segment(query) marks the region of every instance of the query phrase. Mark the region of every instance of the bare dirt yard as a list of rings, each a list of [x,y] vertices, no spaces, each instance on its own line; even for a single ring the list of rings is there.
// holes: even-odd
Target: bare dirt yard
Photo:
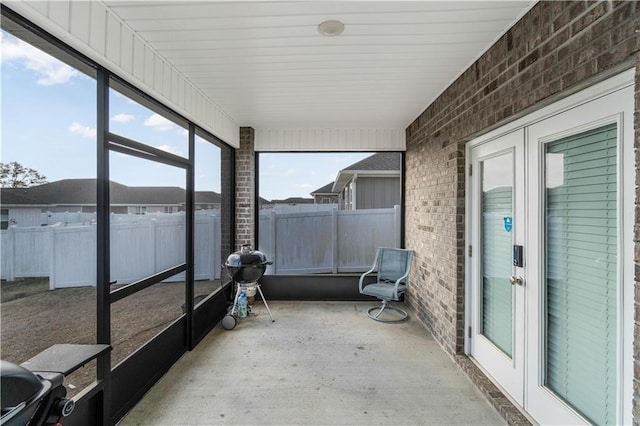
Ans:
[[[52,345],[57,343],[90,344],[96,342],[96,287],[84,287],[49,290],[47,278],[31,278],[8,282],[3,280],[0,285],[0,357],[4,360],[20,364]],[[171,283],[159,283],[111,305],[112,367],[121,361],[175,320],[183,313],[185,286],[183,282]],[[71,396],[95,380],[95,361],[68,377],[65,382]],[[196,285],[195,297],[206,295],[221,288],[219,281],[198,281]]]

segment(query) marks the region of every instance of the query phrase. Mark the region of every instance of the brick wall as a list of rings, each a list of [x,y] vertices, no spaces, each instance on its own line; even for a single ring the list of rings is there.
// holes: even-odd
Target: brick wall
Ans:
[[[235,150],[225,146],[221,151],[221,179],[223,191],[221,191],[221,222],[226,225],[221,227],[221,252],[220,265],[225,262],[229,253],[235,251],[234,245],[235,233],[235,221],[235,193],[231,189],[235,187]]]
[[[452,355],[463,352],[464,336],[464,294],[465,142],[473,135],[504,123],[621,70],[639,64],[640,39],[637,32],[640,2],[554,2],[544,1],[537,4],[449,87],[407,128],[406,185],[406,246],[416,252],[408,301],[416,310],[420,318],[447,352]],[[636,313],[636,335],[640,336],[640,314]],[[636,380],[640,374],[640,361],[636,361]],[[636,360],[640,351],[636,338]],[[636,260],[640,259],[640,249],[636,249]],[[636,265],[636,286],[640,275]],[[640,238],[636,227],[636,241]],[[640,104],[636,94],[636,105]]]
[[[236,151],[235,174],[236,172],[236,200],[235,204],[236,224],[236,251],[242,244],[249,244],[254,245],[255,241],[254,237],[255,231],[255,176],[254,129],[250,127],[242,127],[240,130],[240,147]]]

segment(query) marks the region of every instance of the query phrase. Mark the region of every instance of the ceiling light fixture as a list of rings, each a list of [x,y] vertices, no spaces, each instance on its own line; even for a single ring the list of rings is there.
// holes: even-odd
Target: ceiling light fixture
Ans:
[[[319,33],[325,36],[331,37],[340,35],[344,30],[344,25],[342,22],[335,20],[328,20],[323,22],[318,25],[318,29]]]

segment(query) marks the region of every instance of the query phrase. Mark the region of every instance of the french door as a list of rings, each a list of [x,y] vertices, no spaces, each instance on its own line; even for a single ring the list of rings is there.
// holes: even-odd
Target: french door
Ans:
[[[523,130],[519,130],[487,143],[474,147],[471,154],[472,192],[476,195],[472,209],[472,226],[475,231],[471,245],[472,273],[475,284],[472,288],[474,304],[471,329],[472,337],[471,342],[473,355],[507,392],[520,404],[524,403],[524,293],[523,263],[514,262],[513,253],[515,247],[523,246],[525,237],[524,184],[524,163]]]
[[[632,229],[633,199],[633,140],[633,89],[628,87],[594,99],[496,137],[472,143],[470,150],[470,225],[469,290],[471,295],[469,353],[505,392],[540,424],[621,424],[630,420],[632,363],[633,259]]]

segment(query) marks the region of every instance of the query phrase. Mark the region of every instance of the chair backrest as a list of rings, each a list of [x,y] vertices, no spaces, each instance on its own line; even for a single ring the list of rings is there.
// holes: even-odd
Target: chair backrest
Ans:
[[[378,281],[390,281],[394,282],[403,276],[406,275],[410,268],[413,254],[413,251],[405,249],[380,247],[382,248],[378,248],[377,261]],[[406,285],[408,281],[407,277],[402,281]]]

